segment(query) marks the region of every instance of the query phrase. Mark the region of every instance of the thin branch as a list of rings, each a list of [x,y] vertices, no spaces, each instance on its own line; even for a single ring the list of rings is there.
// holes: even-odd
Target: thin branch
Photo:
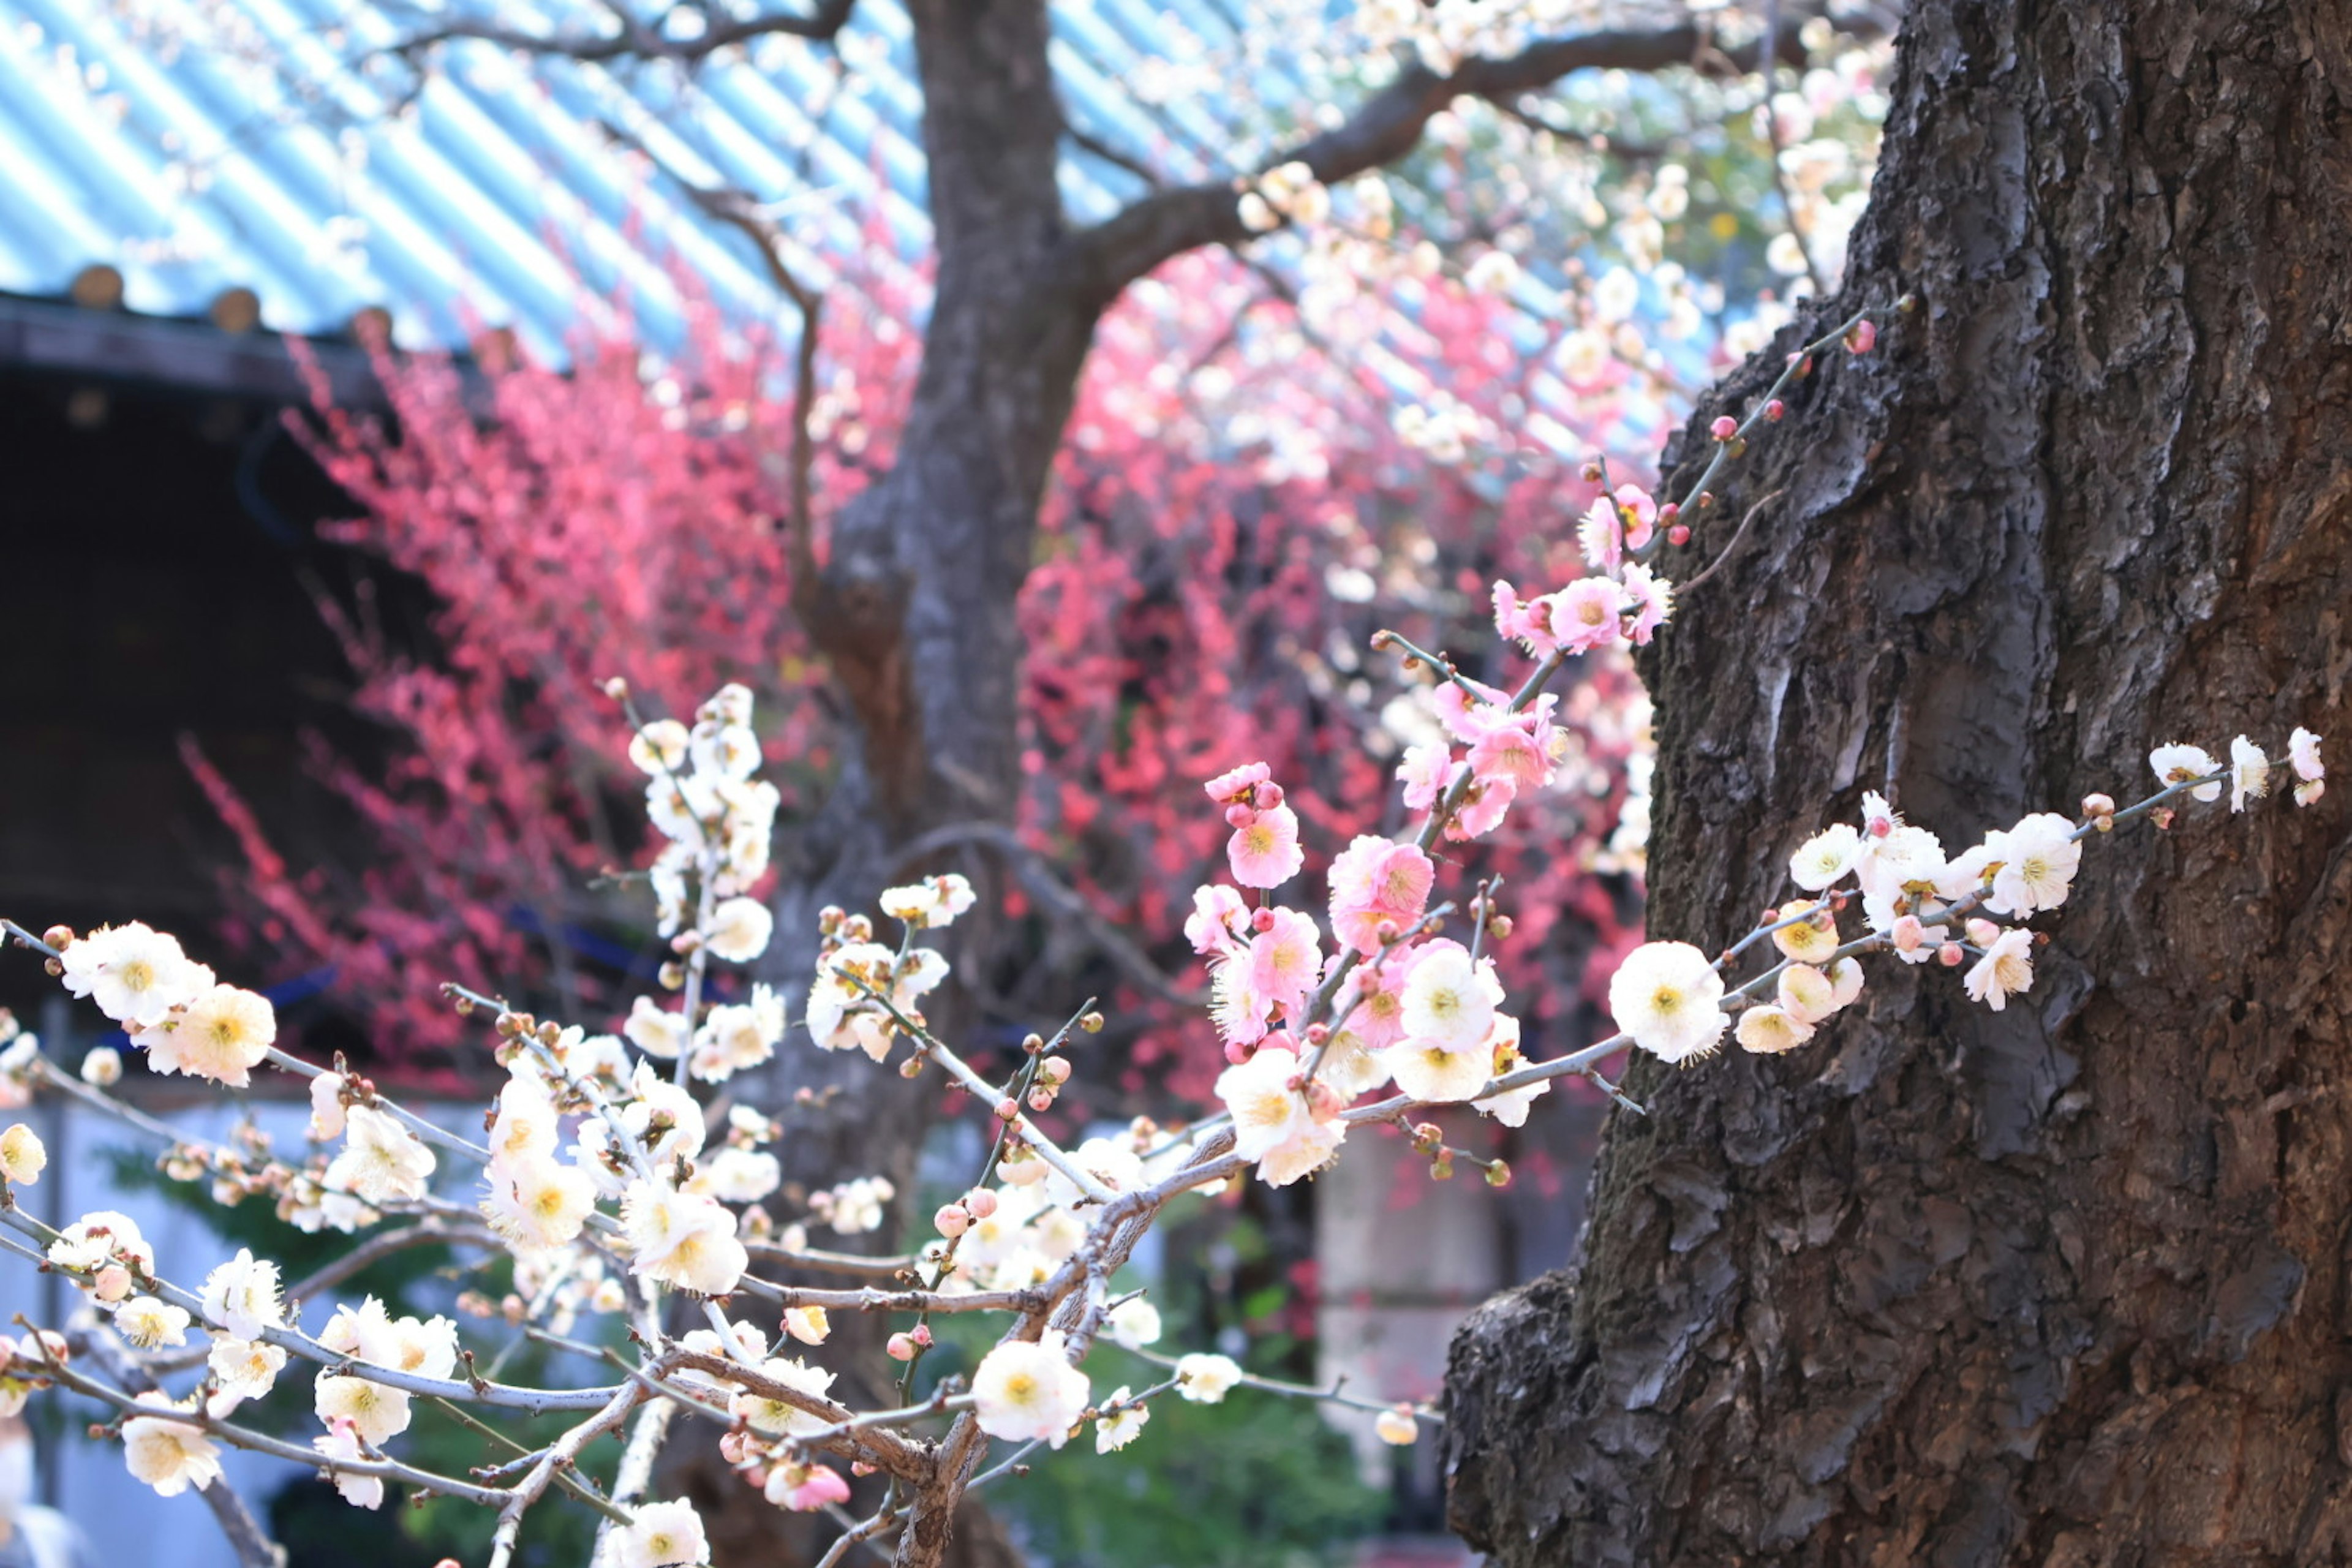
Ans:
[[[285,1568],[285,1550],[274,1543],[241,1498],[224,1478],[202,1488],[199,1491],[236,1555],[240,1568]],[[71,1331],[67,1338],[74,1354],[94,1363],[124,1391],[132,1394],[158,1392],[158,1385],[112,1331],[100,1326]]]
[[[1747,511],[1733,536],[1705,569],[1675,590],[1678,595],[1686,595],[1717,574],[1732,556],[1748,534],[1758,515],[1768,506],[1782,498],[1786,494],[1785,487],[1769,493],[1759,500]]]
[[[1205,1005],[1208,995],[1181,986],[1072,888],[1055,875],[1045,856],[1022,841],[1013,829],[1003,824],[977,821],[947,825],[918,837],[901,850],[895,863],[895,875],[908,872],[942,849],[966,845],[990,848],[1003,858],[1030,896],[1076,930],[1133,983],[1164,998],[1185,1006]]]
[[[1643,73],[1726,60],[1732,70],[1752,69],[1758,48],[1717,51],[1706,25],[1695,20],[1652,31],[1606,30],[1540,40],[1513,57],[1464,60],[1452,73],[1441,74],[1417,63],[1406,66],[1391,84],[1368,99],[1340,125],[1266,160],[1267,168],[1302,161],[1323,184],[1334,184],[1396,161],[1413,150],[1431,118],[1463,95],[1504,104],[1580,69],[1614,69]],[[1175,187],[1142,199],[1078,237],[1093,262],[1095,283],[1111,293],[1182,251],[1210,244],[1241,245],[1255,237],[1239,216],[1238,193],[1229,182]],[[1801,47],[1792,37],[1783,39],[1783,53],[1794,47],[1797,65],[1804,63]]]
[[[833,41],[852,15],[856,0],[822,0],[809,15],[778,13],[713,26],[693,39],[669,39],[622,11],[620,30],[609,36],[534,32],[472,19],[455,20],[372,52],[399,57],[414,67],[436,48],[451,42],[478,41],[516,52],[593,63],[656,58],[692,64],[720,51],[766,36],[786,36],[821,42]]]
[[[1157,170],[1097,136],[1065,121],[1064,133],[1076,147],[1135,176],[1154,191],[1165,188],[1167,182]]]

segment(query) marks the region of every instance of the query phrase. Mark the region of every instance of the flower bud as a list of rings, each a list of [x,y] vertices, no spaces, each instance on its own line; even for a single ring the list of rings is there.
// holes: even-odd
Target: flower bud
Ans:
[[[1304,1033],[1304,1041],[1309,1047],[1319,1047],[1328,1040],[1330,1031],[1328,1026],[1320,1023],[1308,1025]]]
[[[132,1288],[132,1279],[129,1270],[119,1263],[110,1263],[99,1270],[92,1281],[93,1293],[100,1301],[109,1303],[120,1302],[129,1295]]]
[[[1938,948],[1937,957],[1939,963],[1946,967],[1958,967],[1965,959],[1964,950],[1956,943],[1945,942]]]
[[[952,1238],[960,1237],[969,1228],[972,1217],[969,1210],[960,1204],[950,1203],[940,1207],[935,1216],[935,1226],[941,1235]]]
[[[1019,1106],[1010,1096],[1000,1099],[993,1112],[999,1120],[1009,1123],[1016,1121],[1019,1115]]]
[[[121,1080],[122,1070],[121,1054],[112,1047],[97,1047],[87,1053],[80,1067],[80,1075],[85,1082],[101,1089],[110,1087]]]
[[[1417,1438],[1417,1423],[1410,1405],[1400,1405],[1380,1413],[1375,1421],[1375,1433],[1382,1442],[1397,1447],[1410,1447]]]
[[[1046,1085],[1057,1087],[1068,1080],[1072,1073],[1071,1062],[1066,1058],[1055,1057],[1045,1058],[1039,1065],[1038,1079]]]
[[[58,924],[47,928],[43,934],[42,941],[46,945],[61,951],[75,942],[77,933],[68,926]]]
[[[1051,1109],[1055,1097],[1051,1088],[1036,1087],[1032,1089],[1026,1098],[1026,1102],[1031,1111],[1043,1112]]]
[[[979,1188],[967,1194],[962,1205],[973,1219],[985,1220],[996,1212],[1000,1200],[992,1189]]]
[[[2093,794],[2084,797],[2081,809],[2085,818],[2094,819],[2112,816],[2117,807],[2112,797],[2104,794]]]
[[[1914,952],[1927,942],[1925,926],[1916,915],[1906,914],[1897,918],[1893,923],[1891,930],[1892,943],[1899,952]]]
[[[1229,826],[1237,830],[1244,828],[1255,823],[1256,816],[1255,809],[1246,805],[1237,803],[1228,806],[1224,814],[1224,820]]]
[[[1085,1032],[1090,1034],[1099,1034],[1106,1026],[1107,1021],[1103,1014],[1098,1011],[1089,1011],[1079,1019],[1079,1027]]]
[[[1785,417],[1786,406],[1782,400],[1775,398],[1768,402],[1764,410],[1767,420],[1778,423]]]
[[[628,698],[630,689],[628,684],[625,679],[616,676],[606,679],[603,687],[605,696],[615,701],[625,701]]]
[[[1496,941],[1507,939],[1514,929],[1512,918],[1507,914],[1497,913],[1489,918],[1486,927],[1488,934]]]
[[[890,1358],[901,1362],[910,1362],[917,1356],[919,1348],[916,1342],[910,1335],[903,1331],[893,1333],[888,1339],[886,1345],[886,1352]]]
[[[1997,941],[2000,933],[2000,929],[1993,921],[1980,918],[1971,918],[1965,922],[1965,931],[1969,942],[1979,948],[1988,948]]]
[[[1256,1051],[1253,1045],[1238,1041],[1227,1041],[1223,1047],[1223,1055],[1230,1065],[1237,1066],[1244,1064],[1253,1058]]]
[[[1849,351],[1855,355],[1866,354],[1874,347],[1877,332],[1874,323],[1865,319],[1860,321],[1845,334],[1843,341]]]
[[[1254,803],[1259,810],[1272,810],[1281,805],[1285,798],[1285,793],[1278,784],[1268,781],[1255,785],[1254,793]]]
[[[904,1079],[911,1079],[919,1076],[925,1058],[919,1054],[908,1058],[898,1065],[898,1072]]]
[[[1498,1159],[1488,1163],[1485,1172],[1485,1180],[1490,1187],[1500,1189],[1508,1185],[1512,1173],[1507,1163]]]
[[[934,1342],[934,1337],[927,1323],[919,1322],[911,1330],[908,1331],[908,1336],[918,1347],[929,1348]]]
[[[1738,433],[1738,421],[1727,416],[1720,416],[1711,423],[1710,431],[1712,437],[1718,442],[1727,442]]]
[[[1669,544],[1675,547],[1686,546],[1691,537],[1689,527],[1676,522],[1666,530],[1666,537]]]
[[[1580,468],[1580,476],[1587,483],[1598,483],[1603,479],[1603,472],[1600,464],[1596,461],[1588,460]]]
[[[657,973],[658,983],[665,990],[677,991],[683,989],[686,980],[686,971],[681,963],[673,960],[663,963]]]

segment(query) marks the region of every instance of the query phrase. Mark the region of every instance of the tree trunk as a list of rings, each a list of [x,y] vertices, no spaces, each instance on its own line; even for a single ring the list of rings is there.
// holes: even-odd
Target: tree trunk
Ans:
[[[1578,1266],[1489,1303],[1454,1342],[1445,1444],[1453,1522],[1498,1563],[2211,1564],[2343,1563],[2352,1549],[2352,1106],[2346,1100],[2352,860],[2339,793],[2311,808],[2189,806],[2168,834],[2139,826],[2094,840],[2027,994],[1998,1015],[1967,1002],[1953,973],[1873,960],[1864,1000],[1799,1052],[1632,1073],[1650,1116],[1612,1121]],[[1905,26],[1878,189],[1853,247],[1851,305],[1918,295],[1870,357],[1822,365],[1699,528],[1702,559],[1769,491],[1759,540],[1682,605],[1646,669],[1661,711],[1652,931],[1716,948],[1785,895],[1786,855],[1874,787],[1956,852],[2026,812],[2147,794],[2152,744],[2340,728],[2352,496],[2352,17],[2339,3],[1917,0]],[[1743,410],[1779,368],[1777,353],[1732,378],[1721,405]],[[1685,433],[1684,468],[1704,454],[1706,408]]]
[[[1044,0],[913,0],[939,270],[920,370],[894,467],[834,520],[822,569],[795,586],[796,605],[832,668],[854,732],[840,777],[814,824],[783,849],[776,936],[762,970],[801,1017],[818,952],[817,912],[828,904],[872,914],[880,889],[919,873],[904,851],[925,834],[953,823],[1013,821],[1019,784],[1019,592],[1030,563],[1038,509],[1097,316],[1111,296],[1067,235],[1055,176],[1061,119],[1048,65]],[[857,1053],[822,1052],[796,1027],[770,1068],[736,1080],[742,1096],[783,1119],[785,1132],[776,1145],[790,1197],[865,1173],[888,1176],[900,1194],[882,1231],[856,1239],[817,1235],[818,1246],[897,1247],[912,1197],[917,1157],[943,1087],[936,1071],[910,1082]],[[718,1562],[772,1564],[779,1551],[805,1561],[833,1531],[793,1527],[698,1441],[671,1457],[671,1477],[706,1500]],[[891,1325],[876,1314],[839,1314],[824,1361],[842,1374],[835,1394],[862,1406],[893,1398],[883,1342]],[[975,911],[936,939],[967,984],[992,954],[994,899],[985,891]],[[953,983],[926,1005],[930,1025],[961,1042],[974,1015],[961,985]],[[998,1531],[967,1527],[955,1561],[1016,1562]]]

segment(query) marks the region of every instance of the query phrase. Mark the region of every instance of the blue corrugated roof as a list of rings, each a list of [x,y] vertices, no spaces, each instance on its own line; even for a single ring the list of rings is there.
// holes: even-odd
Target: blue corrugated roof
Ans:
[[[600,128],[615,123],[679,174],[769,199],[811,261],[859,245],[856,225],[878,210],[905,265],[918,262],[929,243],[910,28],[898,0],[862,0],[835,53],[781,37],[686,72],[665,62],[609,68],[518,58],[479,41],[449,44],[422,83],[386,56],[357,73],[351,63],[429,23],[438,6],[420,5],[399,20],[355,0],[0,0],[0,142],[11,168],[0,189],[0,291],[54,297],[95,262],[122,272],[126,307],[151,315],[196,316],[228,288],[254,289],[265,328],[308,334],[341,331],[362,308],[386,308],[404,346],[459,345],[472,325],[510,325],[537,354],[560,358],[566,332],[623,286],[650,338],[674,342],[683,317],[658,242],[730,308],[772,316],[776,300],[743,237],[710,219]],[[1055,62],[1073,121],[1183,178],[1203,175],[1219,132],[1200,107],[1146,104],[1123,85],[1144,62],[1233,44],[1234,23],[1208,0],[1090,0],[1056,7]],[[1104,216],[1139,186],[1112,163],[1073,152],[1065,163],[1066,197],[1080,220]],[[517,28],[588,33],[610,15],[590,0],[503,0],[492,15]]]

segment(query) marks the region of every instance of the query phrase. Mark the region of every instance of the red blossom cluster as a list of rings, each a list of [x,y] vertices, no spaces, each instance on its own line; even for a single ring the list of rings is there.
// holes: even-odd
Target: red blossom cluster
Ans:
[[[1171,264],[1104,321],[1071,419],[1024,597],[1025,777],[1018,830],[1093,906],[1195,986],[1202,978],[1180,934],[1192,891],[1224,858],[1223,826],[1198,811],[1195,779],[1260,758],[1289,786],[1278,810],[1323,860],[1359,833],[1394,830],[1397,760],[1448,716],[1367,646],[1384,626],[1431,649],[1465,648],[1462,676],[1494,675],[1488,584],[1576,577],[1583,447],[1649,447],[1653,429],[1630,427],[1621,375],[1564,386],[1553,351],[1508,304],[1436,279],[1392,303],[1376,354],[1318,339],[1232,258],[1199,255]],[[321,752],[320,769],[371,830],[359,896],[286,868],[224,777],[191,758],[247,854],[232,884],[263,942],[292,966],[333,965],[333,993],[397,1053],[446,1046],[458,1024],[408,980],[421,969],[471,984],[546,987],[589,1017],[625,1004],[609,962],[580,952],[580,931],[656,952],[625,902],[586,891],[600,868],[644,862],[628,766],[609,744],[608,675],[675,712],[728,680],[756,691],[786,829],[819,799],[840,737],[792,614],[782,513],[793,426],[785,344],[702,310],[685,351],[656,365],[623,329],[578,345],[571,369],[383,357],[389,421],[332,406],[321,382],[304,438],[359,510],[332,532],[423,580],[436,601],[428,650],[404,646],[325,602],[354,673],[353,706],[396,738],[391,768],[367,772]],[[1624,943],[1625,885],[1604,849],[1622,801],[1631,671],[1599,660],[1544,721],[1561,735],[1559,780],[1465,855],[1502,877],[1517,934],[1498,954],[1535,1026],[1586,999]],[[867,279],[828,308],[813,427],[816,531],[887,464],[917,361],[921,300]],[[1186,1010],[1137,997],[1136,1073],[1199,1095],[1223,1063]],[[1457,463],[1438,462],[1397,433],[1419,387],[1438,389],[1498,435]]]

